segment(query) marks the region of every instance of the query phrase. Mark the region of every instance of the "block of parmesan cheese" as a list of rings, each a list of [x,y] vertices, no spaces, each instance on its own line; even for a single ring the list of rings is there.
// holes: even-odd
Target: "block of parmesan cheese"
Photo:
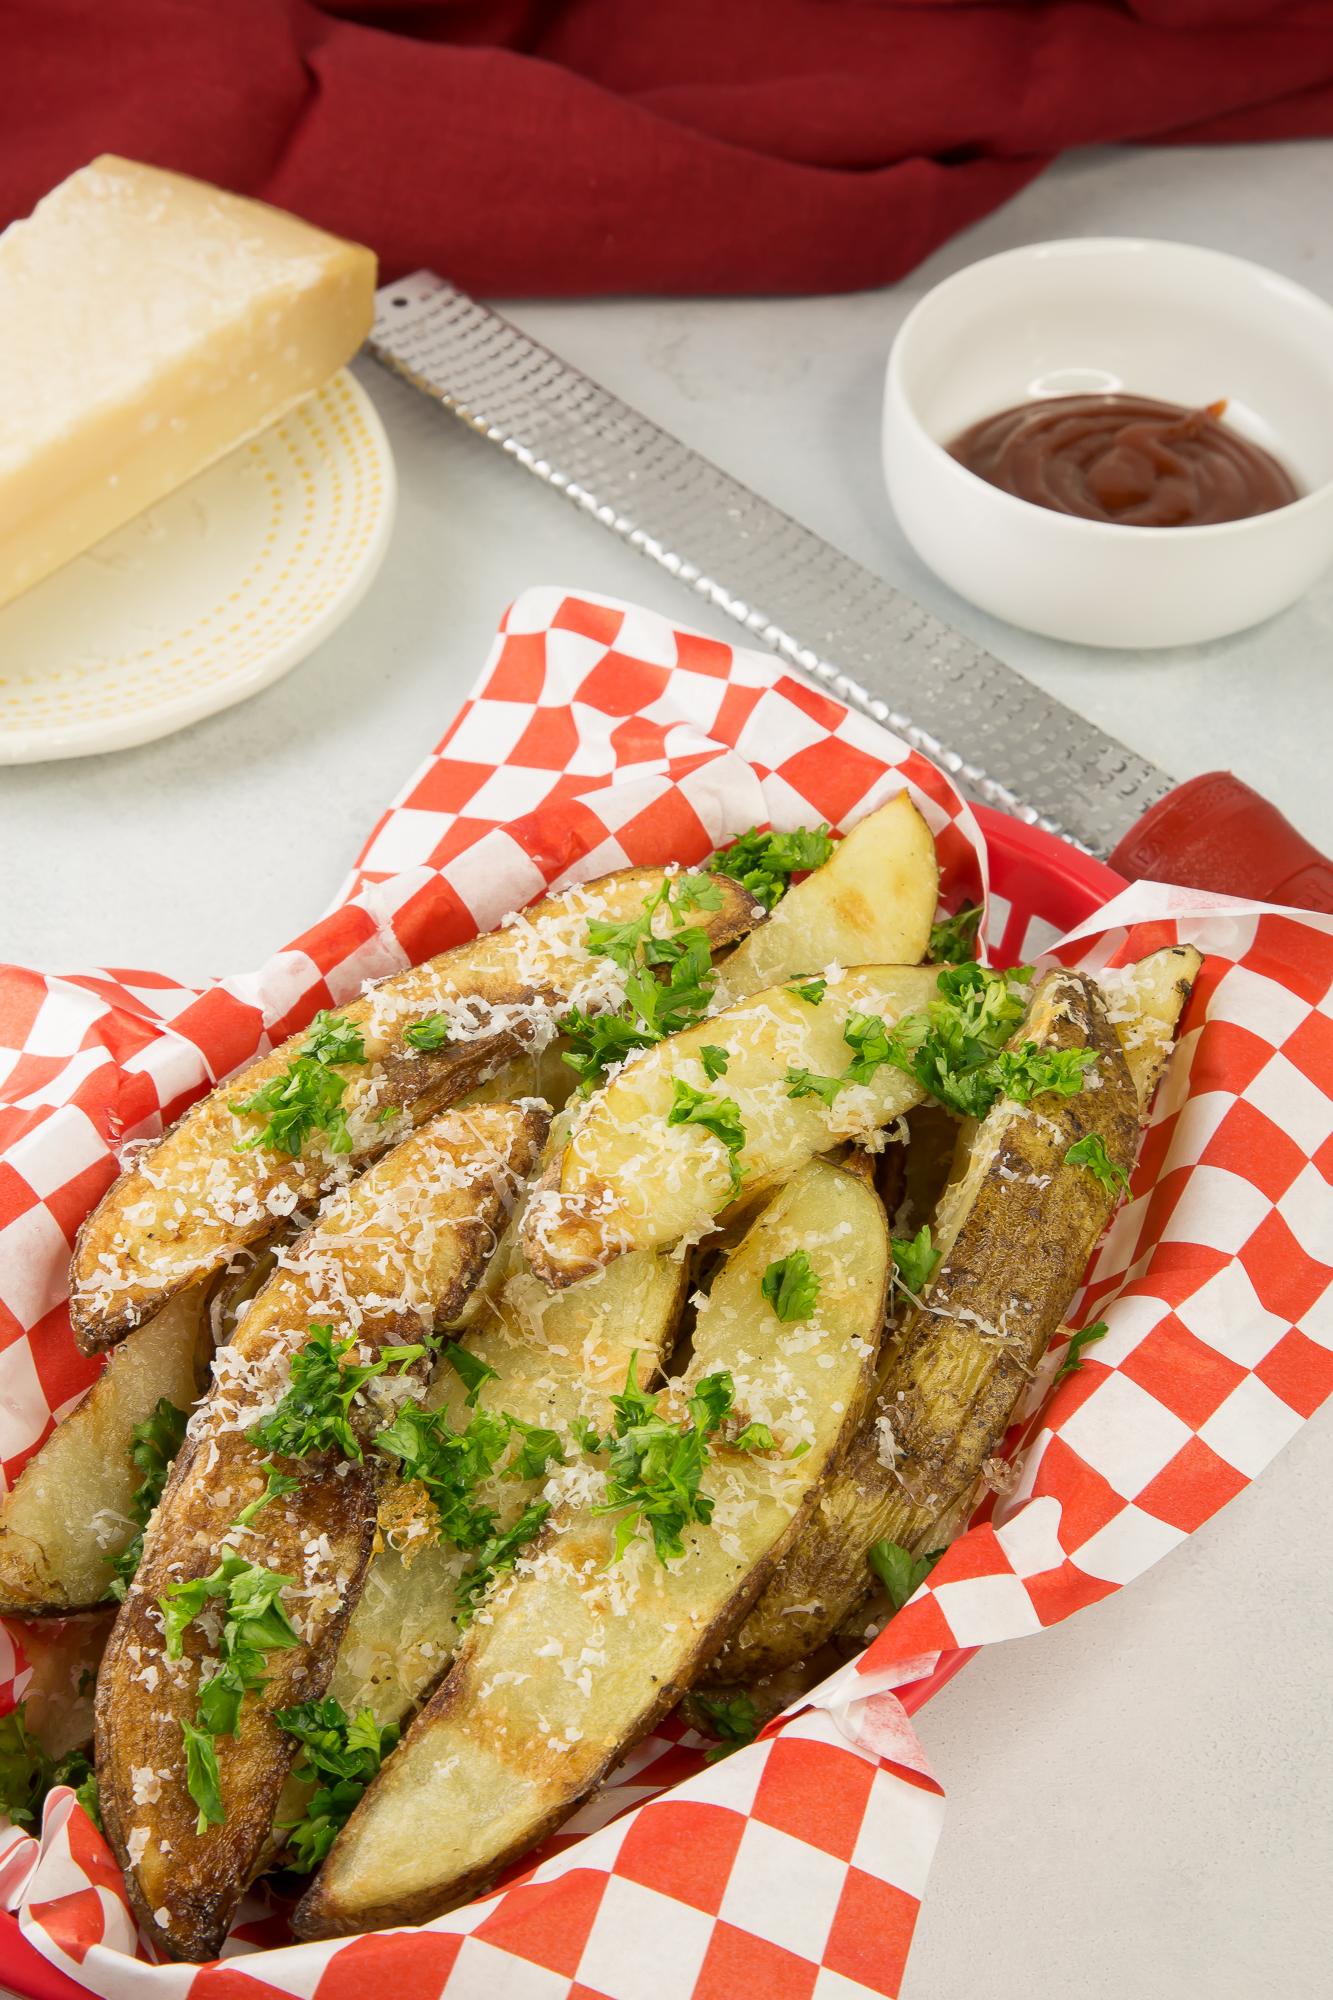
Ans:
[[[358,348],[371,326],[377,261],[369,250],[325,233],[284,212],[181,176],[107,155],[72,175],[0,237],[0,605],[8,601],[272,422],[331,376]]]

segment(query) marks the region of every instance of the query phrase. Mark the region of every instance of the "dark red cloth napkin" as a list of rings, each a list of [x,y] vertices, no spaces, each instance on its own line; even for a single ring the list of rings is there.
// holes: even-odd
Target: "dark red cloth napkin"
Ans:
[[[426,263],[480,295],[795,292],[849,289],[893,282],[948,236],[1013,195],[1063,148],[1116,141],[1246,141],[1333,134],[1333,0],[993,0],[414,0],[0,0],[0,222],[25,214],[45,191],[101,150],[115,151],[265,198],[376,248],[386,279]]]

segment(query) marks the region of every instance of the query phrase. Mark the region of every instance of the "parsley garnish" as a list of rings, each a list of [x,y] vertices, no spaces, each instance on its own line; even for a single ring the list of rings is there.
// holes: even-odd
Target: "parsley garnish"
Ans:
[[[935,1250],[932,1245],[929,1224],[924,1224],[913,1239],[889,1239],[895,1274],[905,1290],[918,1297],[932,1277],[942,1253]]]
[[[1092,1133],[1070,1146],[1064,1157],[1066,1164],[1082,1166],[1093,1176],[1105,1193],[1117,1200],[1120,1192],[1129,1186],[1130,1176],[1123,1168],[1110,1160],[1106,1150],[1105,1142],[1101,1135]]]
[[[512,1569],[518,1557],[536,1535],[550,1512],[549,1504],[541,1501],[530,1504],[511,1528],[502,1532],[489,1534],[476,1548],[474,1566],[461,1577],[457,1588],[458,1622],[461,1630],[471,1622],[477,1608],[498,1576]]]
[[[367,1381],[383,1373],[394,1360],[406,1367],[425,1353],[424,1345],[382,1347],[375,1361],[365,1365],[346,1363],[344,1357],[358,1345],[353,1335],[338,1343],[331,1325],[311,1325],[304,1345],[292,1356],[291,1385],[276,1408],[248,1434],[261,1449],[289,1457],[303,1457],[314,1451],[338,1450],[347,1458],[361,1461],[361,1448],[350,1426],[350,1407],[354,1397]]]
[[[822,978],[816,978],[790,986],[787,990],[811,1006],[817,1006],[822,999],[826,990],[827,982]]]
[[[625,1005],[618,1013],[592,1016],[575,1007],[563,1020],[562,1029],[573,1048],[562,1059],[580,1076],[585,1094],[600,1083],[607,1069],[704,1018],[716,983],[707,933],[697,926],[682,927],[684,908],[720,908],[722,888],[699,874],[665,878],[660,890],[645,903],[638,916],[619,923],[594,918],[588,925],[589,950],[610,959],[628,973]],[[674,934],[657,938],[651,929],[654,913],[665,906],[676,928]],[[652,968],[664,968],[666,979],[658,978]]]
[[[1084,1088],[1084,1071],[1097,1061],[1096,1051],[1088,1048],[1039,1050],[1035,1042],[1025,1041],[1018,1050],[1004,1050],[995,1058],[993,1069],[1001,1094],[1021,1104],[1026,1104],[1038,1095],[1051,1094],[1069,1098]]]
[[[720,1761],[753,1740],[758,1732],[758,1712],[751,1697],[742,1693],[730,1699],[713,1698],[696,1693],[691,1696],[692,1705],[706,1718],[706,1726],[718,1740],[706,1754],[705,1761],[709,1763]]]
[[[807,1252],[798,1249],[784,1258],[770,1263],[761,1281],[762,1296],[771,1304],[778,1319],[784,1323],[806,1319],[813,1313],[820,1290],[820,1276],[811,1268]]]
[[[499,1380],[498,1372],[469,1351],[453,1341],[448,1341],[443,1352],[468,1390],[465,1400],[469,1407],[475,1407],[481,1390],[487,1380]]]
[[[726,1049],[716,1045],[702,1045],[698,1052],[700,1062],[709,1080],[714,1081],[727,1073],[729,1061],[729,1053]]]
[[[313,1059],[321,1064],[362,1063],[366,1061],[362,1027],[328,1010],[320,1010],[316,1015],[299,1054]]]
[[[761,833],[756,826],[713,857],[707,865],[711,871],[722,872],[741,882],[770,912],[787,892],[793,874],[819,868],[830,859],[834,845],[827,822],[816,830],[801,828],[786,834],[770,832]]]
[[[810,1095],[817,1095],[828,1109],[832,1111],[835,1098],[845,1085],[848,1078],[823,1076],[804,1068],[789,1067],[787,1073],[788,1097],[794,1100]]]
[[[954,915],[932,926],[928,951],[929,960],[934,963],[953,964],[976,959],[978,954],[977,938],[982,911],[980,905],[964,904]]]
[[[233,1525],[240,1527],[248,1527],[258,1512],[273,1500],[289,1495],[300,1489],[300,1480],[285,1475],[270,1467],[264,1491],[238,1514]]]
[[[737,1159],[745,1144],[746,1138],[738,1104],[729,1097],[720,1098],[698,1090],[679,1078],[674,1081],[673,1106],[667,1117],[668,1125],[697,1124],[720,1140],[727,1149],[731,1192],[733,1196],[739,1193],[744,1176]]]
[[[588,922],[588,949],[592,954],[609,957],[626,972],[633,972],[643,966],[674,963],[701,938],[707,951],[706,933],[696,927],[682,930],[684,909],[719,909],[723,903],[722,889],[700,874],[666,875],[660,889],[644,903],[637,916],[622,922],[593,918]],[[665,908],[671,917],[676,934],[657,938],[651,925],[658,908]]]
[[[885,1586],[895,1613],[901,1610],[929,1575],[946,1551],[937,1550],[915,1559],[901,1546],[885,1539],[875,1543],[868,1552],[868,1561]]]
[[[429,1052],[439,1050],[448,1043],[450,1022],[445,1013],[437,1013],[409,1026],[404,1032],[403,1039],[407,1045],[417,1050]]]
[[[464,1629],[496,1576],[509,1569],[551,1511],[547,1502],[533,1502],[510,1530],[498,1531],[495,1510],[474,1503],[475,1488],[494,1468],[513,1436],[522,1438],[521,1449],[504,1476],[524,1480],[540,1478],[549,1463],[563,1463],[563,1450],[557,1433],[528,1424],[506,1412],[477,1411],[463,1431],[454,1431],[443,1408],[430,1411],[409,1402],[375,1438],[376,1447],[399,1459],[403,1480],[420,1480],[435,1507],[441,1539],[449,1539],[461,1550],[475,1554],[473,1567],[463,1575],[458,1588],[458,1623]],[[493,1372],[459,1349],[473,1367],[459,1372],[472,1386],[469,1404]],[[452,1347],[449,1358],[459,1367]]]
[[[26,1703],[21,1703],[0,1719],[0,1809],[15,1825],[36,1828],[48,1793],[57,1786],[69,1786],[99,1832],[101,1827],[95,1775],[90,1760],[83,1751],[75,1749],[56,1761],[26,1729]]]
[[[1082,1349],[1104,1338],[1108,1331],[1107,1322],[1099,1321],[1089,1328],[1072,1334],[1066,1355],[1054,1378],[1053,1386],[1082,1367]]]
[[[897,1061],[894,1042],[882,1017],[853,1010],[847,1015],[842,1038],[853,1053],[853,1061],[842,1075],[835,1077],[822,1076],[805,1068],[789,1067],[787,1072],[788,1098],[795,1099],[816,1094],[830,1111],[838,1094],[849,1085],[865,1085],[885,1062]]]
[[[730,1371],[719,1370],[702,1377],[687,1404],[687,1416],[675,1424],[658,1411],[658,1399],[645,1393],[637,1383],[637,1353],[631,1359],[624,1392],[612,1398],[614,1424],[604,1441],[584,1430],[584,1450],[609,1454],[606,1501],[592,1508],[594,1515],[620,1514],[611,1564],[619,1561],[636,1535],[640,1519],[647,1522],[660,1563],[686,1555],[680,1529],[692,1522],[708,1523],[713,1511],[713,1499],[699,1490],[702,1474],[709,1455],[709,1444],[731,1416],[735,1386]],[[728,1444],[731,1449],[772,1450],[774,1441],[766,1425],[751,1423]]]
[[[34,1826],[50,1781],[51,1759],[39,1743],[28,1734],[25,1721],[26,1705],[22,1703],[0,1720],[0,1808],[15,1825]]]
[[[355,1719],[349,1718],[337,1700],[331,1697],[274,1712],[273,1720],[284,1732],[295,1737],[303,1748],[294,1775],[321,1779],[300,1820],[284,1824],[278,1829],[288,1835],[287,1848],[293,1872],[310,1873],[328,1855],[336,1838],[383,1761],[399,1742],[399,1727],[394,1722],[379,1727],[369,1706],[359,1710]]]
[[[201,1835],[209,1824],[223,1825],[226,1815],[221,1796],[220,1775],[213,1735],[208,1729],[199,1727],[182,1718],[180,1723],[186,1748],[187,1790],[199,1809],[195,1832]]]
[[[312,1131],[324,1131],[330,1153],[350,1153],[352,1142],[342,1101],[348,1083],[328,1065],[366,1062],[361,1028],[323,1009],[316,1016],[305,1042],[283,1072],[269,1079],[251,1098],[230,1101],[230,1110],[241,1115],[266,1113],[269,1120],[261,1132],[235,1144],[238,1152],[262,1146],[298,1158]]]
[[[186,1414],[163,1396],[148,1418],[133,1427],[127,1456],[144,1477],[129,1503],[131,1517],[138,1525],[138,1531],[119,1556],[104,1558],[117,1574],[109,1589],[122,1602],[142,1558],[144,1529],[160,1499],[174,1458],[181,1448],[188,1419]]]
[[[233,1549],[227,1548],[217,1569],[207,1576],[169,1585],[157,1600],[165,1621],[166,1657],[182,1658],[184,1632],[213,1596],[223,1599],[224,1622],[219,1640],[220,1670],[199,1685],[195,1724],[181,1719],[187,1755],[187,1787],[199,1810],[196,1833],[225,1820],[214,1737],[237,1734],[244,1695],[265,1686],[265,1655],[270,1651],[287,1649],[302,1643],[278,1599],[282,1588],[293,1586],[295,1579],[247,1562]]]

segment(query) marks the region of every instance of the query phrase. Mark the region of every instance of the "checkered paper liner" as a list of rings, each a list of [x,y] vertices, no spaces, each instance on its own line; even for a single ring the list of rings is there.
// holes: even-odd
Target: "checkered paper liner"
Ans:
[[[1053,958],[1098,969],[1177,941],[1198,945],[1206,960],[1124,1204],[1093,1258],[1071,1320],[1111,1327],[1079,1371],[1046,1395],[1054,1359],[1018,1414],[1009,1442],[1023,1463],[1017,1490],[989,1505],[880,1638],[750,1746],[712,1767],[677,1717],[637,1749],[610,1786],[493,1894],[424,1928],[326,1944],[283,1946],[280,1915],[247,1908],[217,1967],[158,1965],[129,1918],[118,1869],[68,1791],[50,1798],[40,1840],[0,1833],[0,1897],[49,1963],[108,2000],[265,2000],[276,1994],[352,2000],[386,1979],[423,2000],[834,2000],[897,1994],[944,1804],[906,1713],[954,1651],[1037,1631],[1131,1581],[1253,1479],[1333,1388],[1333,1101],[1333,919],[1140,883],[1051,950]],[[381,821],[332,913],[256,973],[196,990],[138,971],[52,977],[8,969],[0,983],[0,1457],[10,1480],[96,1372],[75,1353],[65,1309],[67,1259],[77,1224],[114,1178],[118,1145],[160,1131],[204,1089],[373,979],[462,940],[547,889],[631,863],[693,861],[754,822],[785,828],[826,818],[844,830],[906,784],[936,833],[946,905],[985,892],[985,855],[975,820],[943,774],[894,737],[759,658],[604,598],[529,591],[507,615],[475,692],[440,745]],[[26,1675],[20,1626],[0,1641],[0,1703],[21,1698]]]

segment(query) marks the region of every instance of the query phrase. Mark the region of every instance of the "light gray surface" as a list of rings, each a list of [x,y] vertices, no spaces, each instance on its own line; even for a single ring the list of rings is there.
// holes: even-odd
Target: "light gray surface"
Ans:
[[[986,1652],[921,1715],[920,1731],[952,1801],[903,2000],[1063,2000],[1070,1995],[1230,2000],[1333,1992],[1328,1886],[1333,1765],[1327,1721],[1333,1567],[1325,1521],[1333,1416],[1323,1412],[1244,1496],[1143,1580],[1055,1631]],[[730,625],[544,489],[363,363],[397,455],[403,498],[394,544],[378,583],[342,631],[277,687],[176,737],[113,757],[0,771],[1,951],[22,963],[67,969],[105,961],[194,978],[253,965],[323,910],[381,809],[443,730],[479,667],[502,607],[527,584],[552,581],[629,596],[732,638]],[[1091,232],[1174,236],[1253,256],[1333,299],[1333,143],[1266,148],[1077,154],[891,291],[829,300],[523,304],[511,316],[557,351],[1180,777],[1228,764],[1280,803],[1311,837],[1333,850],[1333,800],[1327,783],[1333,579],[1269,627],[1196,652],[1139,658],[1085,653],[1015,634],[963,606],[919,569],[890,517],[878,466],[879,387],[891,334],[923,288],[977,256],[1024,241]]]

